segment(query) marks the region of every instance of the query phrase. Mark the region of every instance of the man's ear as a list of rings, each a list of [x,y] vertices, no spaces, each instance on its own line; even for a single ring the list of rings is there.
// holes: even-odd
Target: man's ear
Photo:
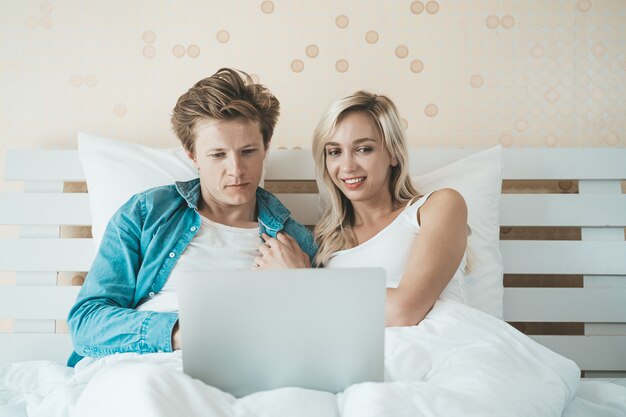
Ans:
[[[269,155],[271,142],[268,142],[266,146],[264,146],[265,148],[265,154],[264,163],[267,163]]]
[[[265,148],[265,157],[263,160],[263,171],[261,171],[261,179],[259,182],[259,187],[264,187],[265,185],[265,175],[267,171],[267,161],[269,161],[270,157],[270,142],[267,142],[267,146]]]
[[[194,155],[190,151],[186,150],[185,151],[185,152],[187,156],[192,162],[196,169],[199,169],[199,166]]]

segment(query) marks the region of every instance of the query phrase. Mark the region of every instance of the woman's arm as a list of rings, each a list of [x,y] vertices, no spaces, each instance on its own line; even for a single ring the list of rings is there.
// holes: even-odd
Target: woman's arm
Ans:
[[[467,207],[463,198],[457,191],[450,189],[442,189],[433,193],[418,210],[417,219],[420,229],[414,243],[402,278],[398,287],[387,289],[386,326],[401,326],[414,325],[420,322],[430,310],[451,279],[458,268],[466,248],[467,238]]]

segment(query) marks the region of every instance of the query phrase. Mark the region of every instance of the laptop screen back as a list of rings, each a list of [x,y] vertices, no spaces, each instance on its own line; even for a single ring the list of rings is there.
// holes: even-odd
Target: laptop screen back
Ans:
[[[384,370],[385,272],[380,268],[347,269],[307,269],[181,273],[178,284],[183,363],[184,371],[191,376],[239,397],[254,392],[289,386],[294,386],[339,393],[352,384],[367,381],[382,382]]]

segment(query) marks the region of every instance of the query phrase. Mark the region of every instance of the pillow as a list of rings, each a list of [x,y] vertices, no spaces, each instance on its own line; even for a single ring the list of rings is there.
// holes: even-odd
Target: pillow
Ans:
[[[182,148],[159,149],[137,144],[113,140],[79,132],[78,137],[78,152],[85,176],[87,185],[92,218],[92,234],[97,250],[109,220],[119,207],[127,201],[132,195],[153,187],[192,179],[198,176],[197,171]]]
[[[465,288],[467,304],[499,318],[503,318],[503,263],[499,247],[499,205],[502,182],[502,151],[500,145],[472,155],[423,175],[412,177],[416,189],[422,194],[442,188],[453,188],[463,195],[468,208],[468,223],[471,229],[467,245],[467,265],[465,269]]]

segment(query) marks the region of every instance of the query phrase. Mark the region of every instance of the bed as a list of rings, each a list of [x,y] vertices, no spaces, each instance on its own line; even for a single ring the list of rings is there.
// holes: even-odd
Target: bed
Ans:
[[[499,149],[501,164],[495,167],[502,178],[470,178],[484,162],[464,163],[478,153],[478,149],[411,149],[411,170],[421,190],[457,184],[446,180],[456,176],[460,188],[467,187],[469,191],[479,183],[497,188],[497,198],[490,207],[495,232],[496,256],[501,256],[501,268],[491,272],[498,280],[494,288],[482,289],[475,294],[496,302],[483,310],[492,315],[502,315],[508,326],[524,332],[541,345],[575,362],[580,370],[576,394],[563,411],[563,416],[626,416],[626,199],[624,183],[626,176],[626,149]],[[180,150],[162,150],[101,140],[89,156],[87,145],[81,150],[9,150],[6,155],[4,179],[23,186],[21,192],[5,192],[0,199],[0,221],[10,237],[0,240],[0,366],[0,415],[27,415],[29,398],[40,395],[39,401],[73,371],[62,366],[72,349],[65,319],[90,266],[105,218],[118,203],[107,197],[106,187],[124,187],[130,175],[123,166],[135,168],[145,161],[170,162],[181,159]],[[320,214],[320,200],[314,180],[314,166],[309,150],[277,149],[270,151],[264,186],[279,196],[298,221],[314,226]],[[102,157],[102,149],[121,146],[106,157],[120,164],[105,180],[102,167],[86,169],[90,157]],[[489,209],[480,206],[481,195],[478,189],[475,216],[486,216]],[[176,176],[194,175],[182,166]],[[108,214],[96,213],[108,204]],[[149,168],[142,175],[155,179]],[[101,200],[90,201],[92,190]],[[345,407],[338,414],[349,415]],[[130,188],[146,185],[139,182]]]

